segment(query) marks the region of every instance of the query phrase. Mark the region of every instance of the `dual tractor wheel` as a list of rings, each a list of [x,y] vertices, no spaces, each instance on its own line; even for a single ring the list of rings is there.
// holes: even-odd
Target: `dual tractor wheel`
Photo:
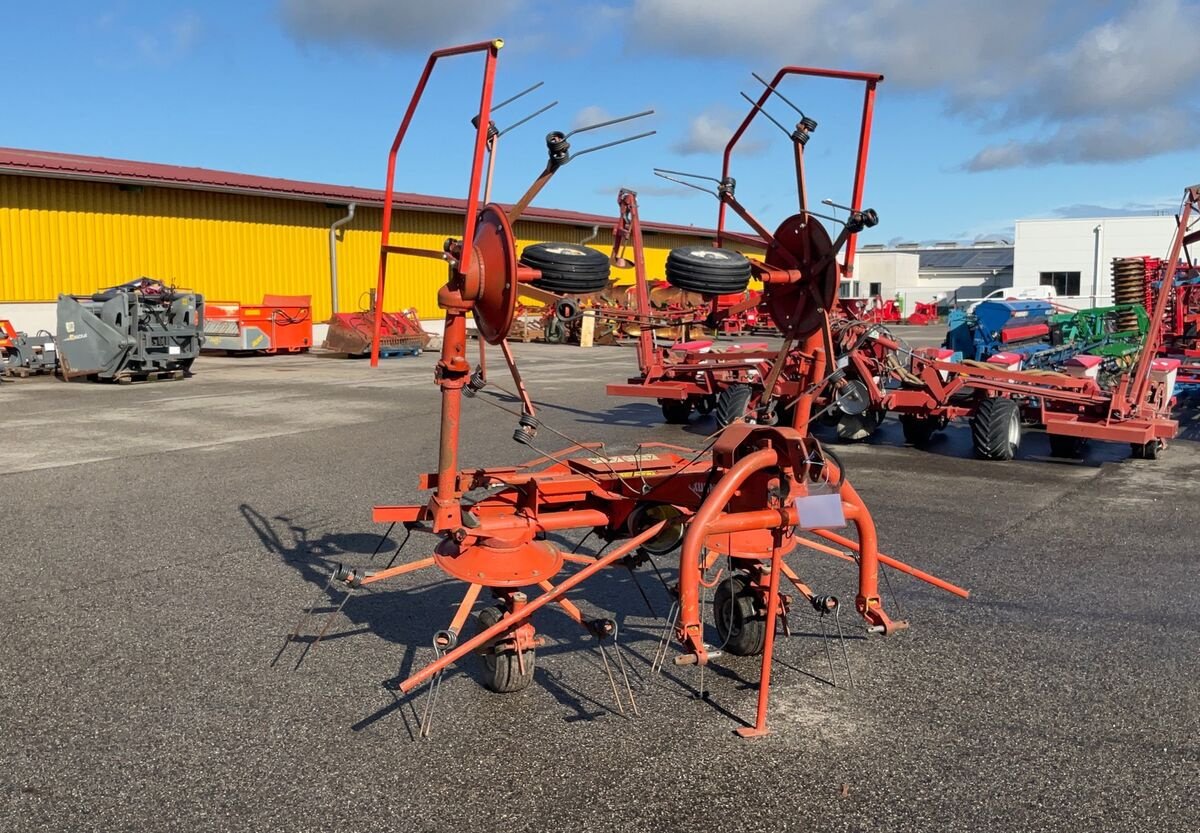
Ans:
[[[549,242],[530,245],[523,250],[520,260],[521,265],[540,270],[541,276],[531,284],[537,288],[558,294],[573,295],[586,295],[604,290],[609,284],[610,266],[608,257],[596,250],[578,244]]]

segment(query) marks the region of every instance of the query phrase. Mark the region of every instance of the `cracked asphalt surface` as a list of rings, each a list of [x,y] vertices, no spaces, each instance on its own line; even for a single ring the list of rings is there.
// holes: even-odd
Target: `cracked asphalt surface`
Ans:
[[[1194,520],[1200,448],[1178,441],[1156,462],[1130,460],[1124,447],[1098,446],[1079,462],[1051,461],[1043,437],[1030,433],[1012,464],[972,460],[965,428],[954,428],[927,453],[905,447],[892,420],[866,445],[839,447],[850,478],[873,510],[884,551],[973,590],[965,602],[894,572],[883,586],[886,606],[913,626],[891,638],[866,637],[856,617],[843,615],[852,688],[835,642],[833,684],[817,617],[798,612],[791,637],[778,642],[769,737],[741,741],[731,731],[753,717],[759,666],[750,659],[722,657],[700,677],[695,667],[648,671],[664,623],[650,615],[628,571],[605,571],[572,596],[586,611],[618,620],[641,715],[619,715],[598,652],[573,623],[551,610],[535,619],[552,644],[539,653],[534,686],[505,697],[481,689],[470,662],[444,678],[430,740],[413,740],[424,696],[398,701],[382,683],[431,659],[431,633],[447,624],[464,588],[433,574],[412,574],[349,601],[316,651],[294,643],[271,665],[301,610],[315,599],[326,610],[337,600],[320,592],[333,563],[380,564],[394,555],[395,536],[372,561],[380,529],[369,520],[373,504],[417,501],[416,476],[435,465],[437,402],[430,354],[381,366],[309,356],[243,360],[204,357],[190,380],[126,388],[28,379],[0,387],[5,433],[0,460],[6,508],[0,527],[0,567],[10,580],[0,643],[0,830],[604,830],[789,830],[908,831],[1185,829],[1200,822],[1199,596]],[[617,452],[646,439],[697,445],[712,425],[662,426],[654,403],[605,398],[602,385],[631,373],[631,350],[516,346],[544,421],[576,439],[604,441]],[[485,404],[488,393],[466,406],[462,462],[493,465],[526,460],[530,451],[511,442],[512,417]],[[815,553],[796,562],[814,589],[853,599],[854,576],[844,563]],[[660,616],[670,604],[652,569],[636,576]],[[426,542],[415,536],[398,558],[422,558]]]

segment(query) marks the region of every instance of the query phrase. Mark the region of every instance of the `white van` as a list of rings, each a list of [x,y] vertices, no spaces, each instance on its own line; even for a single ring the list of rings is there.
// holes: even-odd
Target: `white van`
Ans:
[[[1052,300],[1057,297],[1055,287],[1047,285],[1016,287],[1015,286],[1005,287],[994,290],[982,298],[970,304],[967,310],[969,314],[973,313],[978,305],[984,301],[1003,300]]]

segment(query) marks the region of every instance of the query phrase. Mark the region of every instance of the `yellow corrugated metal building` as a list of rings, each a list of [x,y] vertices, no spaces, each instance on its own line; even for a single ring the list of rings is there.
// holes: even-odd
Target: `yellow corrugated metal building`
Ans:
[[[258,303],[264,294],[312,295],[315,320],[324,320],[331,312],[329,237],[331,225],[346,215],[349,202],[357,204],[353,220],[338,232],[338,310],[353,311],[366,307],[368,291],[376,281],[383,193],[379,191],[284,180],[199,169],[31,151],[0,149],[0,301],[54,301],[59,293],[87,293],[144,275],[203,293],[209,299]],[[440,250],[445,238],[462,234],[462,202],[404,193],[392,224],[392,244]],[[445,266],[438,261],[392,256],[385,310],[416,308],[423,318],[439,317],[435,294],[445,279]],[[515,229],[521,244],[546,241],[582,242],[599,225],[599,233],[588,244],[607,253],[611,246],[613,218],[532,208]],[[665,257],[671,248],[712,238],[709,231],[645,223],[649,276],[661,277]],[[632,281],[632,271],[618,274]]]

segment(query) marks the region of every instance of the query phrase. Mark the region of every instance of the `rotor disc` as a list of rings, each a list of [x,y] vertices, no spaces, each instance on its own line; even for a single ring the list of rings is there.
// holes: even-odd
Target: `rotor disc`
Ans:
[[[785,220],[779,227],[774,236],[781,248],[793,256],[803,277],[799,282],[784,284],[767,284],[763,290],[770,316],[784,334],[794,328],[796,335],[802,337],[815,331],[820,325],[820,309],[829,310],[837,297],[838,285],[838,270],[836,259],[831,257],[819,274],[813,274],[814,266],[833,252],[832,240],[818,219],[810,215],[796,214]],[[773,248],[768,250],[765,261],[768,266],[783,269],[793,268],[786,258]],[[809,288],[815,281],[817,303]]]
[[[476,326],[481,337],[489,344],[497,344],[506,337],[513,320],[518,294],[516,245],[511,226],[505,213],[496,205],[488,204],[482,211],[476,226],[473,244],[479,289],[473,310]]]

